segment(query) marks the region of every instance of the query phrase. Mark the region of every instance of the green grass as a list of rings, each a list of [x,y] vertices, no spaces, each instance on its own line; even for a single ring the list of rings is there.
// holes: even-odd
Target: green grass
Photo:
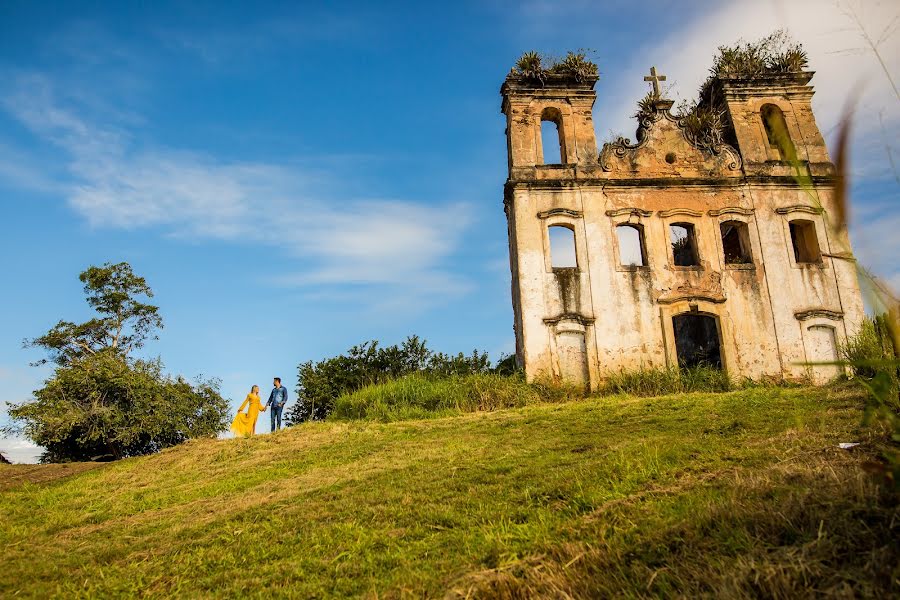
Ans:
[[[736,597],[889,596],[900,591],[897,501],[872,483],[860,466],[873,455],[881,438],[859,427],[862,398],[853,388],[756,388],[721,394],[700,393],[652,398],[617,396],[554,404],[525,402],[522,408],[401,422],[353,421],[306,424],[275,435],[247,439],[197,441],[150,456],[113,463],[51,481],[21,482],[0,491],[0,545],[0,597],[117,597],[142,594],[153,597],[502,597],[717,596]],[[843,441],[863,442],[851,452],[835,448]],[[22,468],[0,468],[3,479]]]
[[[695,392],[726,392],[745,385],[738,386],[732,381],[724,370],[710,367],[695,367],[690,369],[668,368],[645,368],[629,371],[623,371],[609,375],[604,382],[602,391],[607,394],[626,393],[644,397]]]
[[[384,422],[454,416],[476,411],[493,411],[503,408],[518,408],[538,403],[568,400],[578,395],[574,390],[562,386],[542,384],[529,385],[521,376],[510,377],[493,374],[477,374],[461,376],[437,377],[424,374],[414,374],[381,384],[371,385],[354,392],[343,395],[336,400],[331,419],[336,420],[376,420]]]

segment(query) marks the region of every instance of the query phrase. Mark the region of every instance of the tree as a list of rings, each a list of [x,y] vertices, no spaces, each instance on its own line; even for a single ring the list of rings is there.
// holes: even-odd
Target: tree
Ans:
[[[49,352],[50,358],[40,360],[37,364],[51,362],[64,366],[79,358],[106,352],[111,352],[126,358],[131,351],[142,347],[148,339],[157,339],[155,331],[163,327],[162,320],[158,313],[158,307],[141,301],[141,297],[152,298],[154,294],[145,279],[134,274],[130,264],[123,262],[114,264],[107,263],[100,267],[92,266],[80,274],[79,279],[83,282],[87,303],[98,312],[99,316],[80,324],[60,320],[49,332],[35,339],[26,341],[27,346],[41,347]]]
[[[144,279],[135,275],[127,262],[89,268],[80,275],[88,302],[100,315],[82,324],[61,321],[46,334],[28,343],[46,349],[50,357],[42,362],[56,363],[54,374],[33,395],[33,399],[10,407],[9,414],[20,426],[15,429],[46,449],[42,461],[93,460],[114,459],[151,453],[194,437],[215,436],[226,424],[228,404],[219,393],[218,381],[198,379],[192,384],[181,378],[164,375],[161,360],[132,359],[129,352],[144,345],[163,324],[156,307],[141,301],[154,295]]]

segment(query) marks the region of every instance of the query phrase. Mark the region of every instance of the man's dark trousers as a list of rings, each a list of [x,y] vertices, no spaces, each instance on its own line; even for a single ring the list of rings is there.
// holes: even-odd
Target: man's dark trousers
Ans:
[[[276,429],[281,429],[281,422],[282,418],[283,406],[270,405],[271,414],[270,412],[271,422],[271,431],[275,433]]]

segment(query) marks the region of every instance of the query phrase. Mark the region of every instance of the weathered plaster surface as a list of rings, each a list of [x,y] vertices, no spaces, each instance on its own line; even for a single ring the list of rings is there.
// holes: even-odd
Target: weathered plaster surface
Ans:
[[[846,229],[828,221],[834,209],[833,168],[811,109],[811,72],[749,81],[722,81],[737,147],[700,148],[670,112],[671,102],[659,101],[654,114],[642,121],[635,144],[621,139],[598,152],[592,118],[595,80],[554,82],[539,88],[510,76],[501,89],[507,124],[509,175],[504,194],[508,220],[517,356],[529,379],[548,377],[597,386],[610,372],[677,364],[672,316],[695,311],[717,318],[723,366],[734,377],[812,378],[821,383],[836,374],[835,367],[804,365],[836,358],[836,346],[857,330],[863,316],[863,306]],[[759,112],[766,103],[781,108],[805,178],[800,182],[793,165],[783,161],[769,145]],[[727,220],[746,223],[752,264],[725,264],[719,224]],[[813,222],[822,259],[819,263],[796,264],[788,223],[794,218]],[[693,224],[700,265],[693,267],[674,266],[668,227],[675,222]],[[615,226],[625,223],[638,225],[644,236],[646,266],[621,266]],[[555,269],[550,264],[549,226],[564,226],[575,232],[577,268]],[[562,165],[542,165],[541,117],[557,120],[561,134]]]

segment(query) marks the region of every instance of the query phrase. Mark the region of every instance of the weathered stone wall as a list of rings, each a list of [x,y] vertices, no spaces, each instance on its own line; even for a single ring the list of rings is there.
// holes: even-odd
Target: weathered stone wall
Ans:
[[[835,230],[826,220],[832,212],[832,165],[808,104],[812,94],[808,73],[752,84],[725,82],[724,87],[739,146],[700,147],[671,113],[671,102],[663,101],[642,121],[636,144],[621,139],[597,152],[591,114],[594,80],[559,82],[541,89],[511,77],[503,86],[510,164],[505,201],[508,216],[517,353],[529,379],[548,376],[596,387],[609,372],[678,364],[672,318],[688,311],[717,318],[722,366],[734,377],[800,378],[810,374],[806,362],[834,358],[835,346],[856,330],[864,312],[845,228]],[[774,155],[759,116],[765,104],[776,104],[781,109],[807,177],[797,179],[794,166]],[[822,260],[805,264],[795,261],[789,223],[793,218],[812,222]],[[577,267],[562,269],[552,267],[548,230],[552,226],[564,226],[574,232]],[[748,264],[726,264],[720,227],[724,221],[742,222],[751,258]],[[674,222],[693,225],[699,265],[675,266],[669,228]],[[646,265],[621,265],[616,225],[635,224],[642,233]],[[560,124],[563,165],[542,165],[541,118]],[[820,382],[836,374],[834,367],[816,367],[811,375]]]

